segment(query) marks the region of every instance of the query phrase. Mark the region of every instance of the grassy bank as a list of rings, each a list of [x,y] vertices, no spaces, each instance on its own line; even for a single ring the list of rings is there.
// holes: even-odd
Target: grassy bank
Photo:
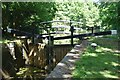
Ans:
[[[120,40],[111,38],[93,38],[95,39],[91,42],[94,42],[101,46],[102,46],[112,49],[120,50],[120,45],[119,47],[120,41]]]
[[[113,78],[117,79],[119,77],[120,69],[120,64],[119,60],[120,62],[119,56],[120,58],[120,52],[115,51],[111,49],[102,47],[98,46],[100,47],[96,47],[98,48],[95,50],[90,47],[89,46],[81,57],[79,61],[77,62],[76,63],[76,67],[72,74],[74,76],[72,77],[76,79],[83,78],[81,79],[85,78],[85,79],[86,80],[86,78],[88,78],[91,80],[95,80],[93,79],[97,80],[97,78]]]

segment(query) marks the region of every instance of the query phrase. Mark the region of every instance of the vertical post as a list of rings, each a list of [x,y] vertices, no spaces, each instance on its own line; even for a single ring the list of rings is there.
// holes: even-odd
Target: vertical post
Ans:
[[[35,41],[34,38],[35,40],[34,35],[35,31],[34,26],[34,21],[32,24],[33,28],[32,33],[32,42],[34,45]],[[31,70],[32,74],[32,78],[34,79],[34,72],[32,71]],[[33,58],[33,67],[34,65],[34,56]]]
[[[17,64],[16,62],[17,66],[18,71],[20,69],[18,68],[25,66],[25,62],[23,58],[22,49],[22,45],[18,45],[15,41],[15,43],[14,46],[15,44],[14,49],[16,60]]]
[[[46,61],[48,66],[50,70],[52,69],[53,57],[53,50],[54,38],[53,36],[47,36],[48,42],[48,47],[46,53],[47,51],[46,55],[47,53],[47,61]]]
[[[1,26],[0,32],[1,36],[0,34],[0,40],[2,40],[2,33],[3,35],[2,30],[2,8],[0,8],[0,28]],[[1,42],[0,45],[0,72],[2,68],[2,47],[3,47]],[[0,79],[2,80],[2,75],[0,75]]]
[[[70,25],[71,37],[71,44],[73,47],[73,38],[74,26],[73,28],[72,23],[70,19]]]
[[[32,42],[34,45],[35,40],[34,42],[34,38],[35,28],[33,27],[32,34]],[[34,26],[34,22],[33,21],[32,26],[33,26]]]
[[[54,38],[55,37],[51,36],[46,37],[48,38],[48,45],[53,46],[54,42]]]
[[[91,27],[92,33],[94,32],[94,27]]]

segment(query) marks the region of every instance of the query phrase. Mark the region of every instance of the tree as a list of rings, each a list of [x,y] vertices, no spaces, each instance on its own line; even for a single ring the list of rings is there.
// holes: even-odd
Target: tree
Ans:
[[[119,23],[120,19],[120,11],[119,13],[120,6],[120,2],[100,2],[99,6],[100,14],[99,13],[100,17],[101,22],[102,20],[101,27],[103,30],[110,30],[114,29],[117,30],[118,34],[118,37],[120,37],[120,31],[119,33],[120,29],[120,26],[119,28],[120,22]]]
[[[55,19],[63,19],[72,20],[81,21],[82,26],[85,26],[83,27],[88,26],[100,25],[99,17],[99,13],[98,6],[97,6],[92,2],[83,2],[85,3],[81,2],[71,2],[73,3],[69,2],[64,2],[66,3],[57,3],[57,7],[58,11],[56,13]]]
[[[54,1],[53,3],[39,2],[6,2],[4,3],[3,1],[2,6],[2,23],[3,23],[2,27],[5,28],[9,27],[14,29],[23,30],[28,32],[32,32],[34,30],[35,33],[39,33],[41,31],[39,31],[40,29],[38,28],[43,27],[43,26],[39,24],[41,21],[45,21],[52,20],[54,18],[54,14],[56,10]]]
[[[118,14],[117,11],[117,3],[115,2],[101,2],[101,4],[99,6],[100,14],[100,18],[102,21],[101,25],[102,25],[104,30],[108,30],[114,28],[115,30],[115,25],[117,28],[117,22],[118,24],[117,19]]]

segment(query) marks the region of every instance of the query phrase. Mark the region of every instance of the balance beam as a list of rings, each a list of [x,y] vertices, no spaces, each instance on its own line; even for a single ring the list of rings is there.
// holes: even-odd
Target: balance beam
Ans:
[[[76,35],[70,36],[72,35],[68,36],[58,37],[56,37],[53,39],[55,40],[68,39],[72,37],[73,38],[86,37],[91,36],[95,36],[106,35],[117,34],[117,31],[116,30],[113,30],[109,31],[101,32],[93,33],[89,33]]]

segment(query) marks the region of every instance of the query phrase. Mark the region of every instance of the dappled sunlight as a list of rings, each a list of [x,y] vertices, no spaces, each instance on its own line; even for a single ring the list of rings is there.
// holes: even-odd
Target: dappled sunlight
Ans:
[[[116,50],[108,48],[103,47],[99,47],[94,51],[99,53],[104,52],[103,55],[105,52],[118,53],[119,55],[120,51],[118,50]]]
[[[72,53],[79,52],[79,50],[73,49],[70,51]]]
[[[119,78],[118,75],[112,74],[114,72],[108,71],[100,71],[100,75],[101,73],[104,77],[109,78]]]
[[[115,62],[111,62],[112,65],[115,66],[120,66],[119,64]]]
[[[26,78],[26,77],[31,79],[36,78],[46,78],[44,77],[48,75],[45,73],[45,70],[35,67],[27,67],[25,68],[20,68],[20,70],[21,71],[17,72],[17,77],[20,78]]]
[[[111,52],[120,53],[120,51],[107,48],[102,47],[101,49],[104,51]]]
[[[28,72],[28,68],[20,68],[20,70],[17,74],[17,75],[21,75],[25,73],[27,70]]]
[[[105,62],[106,65],[110,63],[106,62]]]
[[[68,74],[65,74],[64,73],[63,78],[68,78],[72,75]]]
[[[96,71],[92,71],[84,70],[78,70],[73,73],[76,78],[99,78],[103,77],[103,75]]]
[[[58,66],[65,66],[65,64],[63,63],[58,63]]]
[[[33,73],[32,68],[20,68],[20,70],[17,74],[18,78],[25,78],[29,76],[31,78],[33,78],[32,75],[33,77]]]
[[[105,51],[112,51],[112,49],[106,48],[102,48],[104,47],[100,48]]]
[[[101,47],[100,46],[95,49],[90,48],[92,47],[88,47],[87,49],[81,57],[79,61],[77,62],[76,63],[76,67],[72,74],[73,74],[73,77],[76,78],[118,78],[118,67],[120,67],[119,63],[118,59],[119,61],[119,57],[117,56],[120,56],[120,54],[119,54],[115,52],[112,49]]]
[[[71,60],[73,59],[67,61],[71,62],[76,62],[76,60]]]
[[[97,49],[94,51],[98,52],[102,52],[102,50],[101,49]]]
[[[95,53],[92,53],[83,55],[84,56],[91,56],[95,57],[99,56]]]

